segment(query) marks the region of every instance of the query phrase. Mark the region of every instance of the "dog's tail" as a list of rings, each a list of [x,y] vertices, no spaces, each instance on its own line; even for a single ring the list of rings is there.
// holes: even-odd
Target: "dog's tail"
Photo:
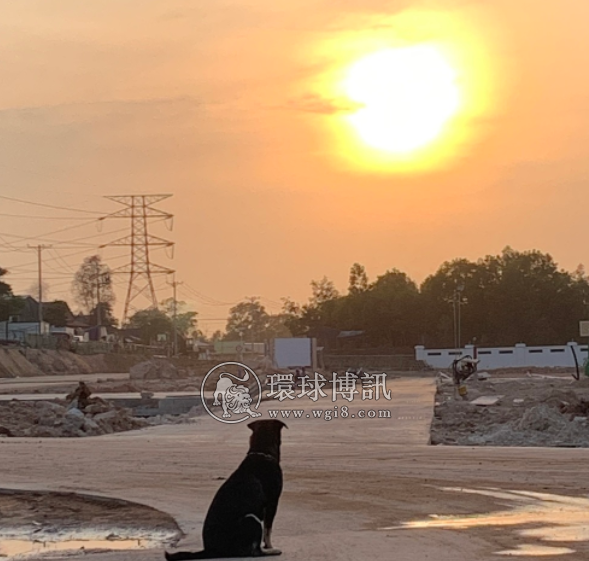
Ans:
[[[184,561],[202,559],[209,559],[216,558],[217,556],[207,551],[203,550],[198,552],[181,552],[171,553],[165,552],[165,559],[168,561]]]

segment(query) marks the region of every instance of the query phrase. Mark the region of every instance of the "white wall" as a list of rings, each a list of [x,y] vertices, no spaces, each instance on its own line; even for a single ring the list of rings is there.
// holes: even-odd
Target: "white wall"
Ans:
[[[26,334],[39,334],[39,322],[10,322],[2,321],[0,324],[0,339],[5,339],[5,338],[24,341]],[[46,322],[42,322],[42,330],[43,334],[49,334],[50,325]]]
[[[64,326],[66,327],[61,327],[51,326],[50,328],[50,332],[51,334],[58,333],[65,333],[71,336],[75,335],[75,328]]]
[[[580,368],[587,358],[587,345],[571,342],[563,346],[536,346],[528,347],[524,344],[518,344],[514,347],[497,347],[493,348],[483,347],[476,349],[477,357],[480,361],[478,367],[479,371],[515,367],[539,367],[574,368],[575,364],[571,346],[575,350]],[[458,350],[452,349],[426,349],[422,346],[415,346],[415,357],[436,369],[446,369],[450,367],[454,359],[464,355],[474,356],[474,346],[467,345],[462,349]]]

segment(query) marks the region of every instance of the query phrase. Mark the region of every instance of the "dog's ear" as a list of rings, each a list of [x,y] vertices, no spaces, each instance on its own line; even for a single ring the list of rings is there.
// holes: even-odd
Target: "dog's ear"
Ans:
[[[259,428],[262,421],[254,421],[250,423],[246,426],[249,428],[254,432]]]

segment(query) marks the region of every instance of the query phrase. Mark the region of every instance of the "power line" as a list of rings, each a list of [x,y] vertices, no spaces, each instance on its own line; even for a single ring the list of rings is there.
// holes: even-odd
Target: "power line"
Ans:
[[[283,304],[279,302],[273,300],[263,296],[259,299],[263,302],[267,302],[265,303],[269,306],[273,306],[282,308]]]
[[[92,224],[96,222],[96,220],[91,220],[81,224],[77,224],[69,226],[43,234],[39,236],[20,237],[21,241],[32,240],[40,238],[44,238],[51,235],[71,230],[77,228]],[[65,243],[67,242],[61,242],[58,240],[53,240],[57,243]],[[68,243],[76,243],[73,241],[68,239]],[[81,239],[87,239],[91,237],[96,237],[94,236],[90,236],[87,238],[78,238]],[[97,235],[101,235],[101,233]]]
[[[106,246],[102,245],[98,245],[90,243],[80,243],[80,241],[91,239],[105,235],[102,231],[101,233],[75,238],[72,240],[59,240],[48,238],[43,236],[35,237],[37,236],[25,237],[7,233],[0,233],[0,236],[7,236],[16,238],[19,243],[24,241],[31,240],[49,242],[60,245],[59,249],[76,249],[82,246],[86,248],[95,248],[99,249]],[[16,251],[25,251],[27,250],[26,246],[9,246]],[[122,232],[127,230],[125,227],[108,233],[109,235]],[[60,244],[72,244],[72,247],[64,246]],[[80,253],[88,251],[87,249],[83,249]],[[50,232],[54,234],[58,232]]]
[[[80,212],[89,214],[100,215],[100,212],[74,208],[72,207],[65,207],[54,205],[29,201],[12,197],[9,197],[4,195],[0,195],[0,199],[9,200],[15,202],[37,206],[47,208],[77,212]]]
[[[88,253],[88,249],[84,249],[77,251],[63,256],[63,259],[65,259],[86,253]],[[29,262],[9,267],[9,272],[11,272],[15,269],[28,266],[34,264],[34,263]],[[108,261],[112,261],[128,257],[125,255],[117,255],[119,256],[110,257]],[[59,259],[56,257],[44,259],[44,262],[55,261]],[[70,249],[61,247],[56,250],[66,249]],[[98,249],[98,246],[93,246]]]
[[[58,254],[56,250],[52,250],[52,252],[55,256],[55,257],[67,270],[68,268],[71,273],[75,274],[75,272],[70,264],[69,264]]]
[[[13,218],[41,219],[46,220],[88,220],[87,217],[82,217],[78,216],[72,217],[63,217],[49,216],[27,215],[7,213],[0,213],[0,216],[3,216]]]
[[[94,220],[81,224],[77,224],[39,235],[31,236],[21,236],[14,234],[2,232],[0,235],[9,237],[14,238],[20,242],[32,240],[47,240],[52,242],[61,244],[66,243],[76,243],[76,240],[60,240],[50,239],[45,237],[54,234],[59,233],[80,227],[97,222]],[[98,235],[81,238],[76,239],[86,239],[103,235],[103,233],[99,233]]]
[[[239,302],[223,302],[213,298],[205,295],[199,292],[187,283],[185,283],[185,287],[198,298],[211,305],[216,306],[230,306],[235,305]]]
[[[87,253],[88,249],[84,249],[68,254],[62,257],[66,258],[71,257],[79,255],[83,253]],[[34,263],[32,262],[26,262],[9,268],[9,271],[11,271],[15,268],[17,268],[26,267],[30,265],[34,265]],[[55,258],[51,258],[51,257],[45,260],[46,261],[53,261],[57,259]],[[65,248],[58,248],[61,249],[67,249]]]

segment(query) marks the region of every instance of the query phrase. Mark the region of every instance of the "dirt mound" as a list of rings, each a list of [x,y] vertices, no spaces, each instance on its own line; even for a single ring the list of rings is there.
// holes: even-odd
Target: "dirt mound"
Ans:
[[[35,365],[42,373],[47,375],[56,374],[65,374],[69,373],[76,374],[87,374],[92,373],[92,368],[84,358],[74,353],[63,350],[27,349],[26,354],[28,361]]]
[[[40,376],[44,374],[36,365],[27,360],[23,350],[17,349],[0,348],[0,377],[7,378],[34,376]]]
[[[0,378],[27,377],[60,374],[76,374],[122,372],[126,372],[134,365],[146,359],[139,355],[109,354],[83,355],[63,350],[37,349],[0,348]]]
[[[491,380],[472,383],[468,391],[468,401],[458,398],[454,393],[453,384],[439,383],[434,419],[431,428],[431,444],[461,445],[589,447],[589,388],[566,379],[562,381],[522,378],[514,381]],[[476,406],[469,401],[481,395],[502,396],[498,403],[490,406]]]

